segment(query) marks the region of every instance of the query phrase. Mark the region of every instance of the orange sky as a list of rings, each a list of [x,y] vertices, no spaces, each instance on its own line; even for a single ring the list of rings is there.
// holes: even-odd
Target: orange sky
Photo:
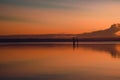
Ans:
[[[75,1],[67,0],[50,0],[52,1],[46,0],[3,0],[5,1],[0,1],[0,10],[2,11],[0,14],[0,35],[4,35],[23,34],[59,34],[63,33],[70,34],[76,34],[93,31],[108,28],[114,23],[119,23],[120,17],[119,19],[120,9],[120,4],[119,6],[120,1],[116,0],[112,1],[113,0],[100,0],[102,1],[94,0],[90,0],[92,1],[86,0],[73,0]]]

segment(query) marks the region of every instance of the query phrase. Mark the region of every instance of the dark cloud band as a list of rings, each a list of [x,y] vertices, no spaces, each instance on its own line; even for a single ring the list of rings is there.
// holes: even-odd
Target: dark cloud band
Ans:
[[[28,19],[21,18],[17,17],[13,17],[5,16],[0,16],[0,21],[9,21],[22,22],[35,22],[33,21],[32,21]]]

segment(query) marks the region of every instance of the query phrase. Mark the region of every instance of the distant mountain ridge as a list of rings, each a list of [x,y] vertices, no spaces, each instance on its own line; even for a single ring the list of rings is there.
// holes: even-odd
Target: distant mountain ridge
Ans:
[[[112,25],[111,26],[111,27],[107,29],[103,30],[95,31],[88,33],[78,34],[77,37],[82,38],[105,38],[110,37],[108,38],[113,37],[119,37],[115,34],[119,31],[120,31],[120,24],[114,24]]]
[[[95,31],[87,33],[79,34],[43,34],[29,35],[12,35],[0,36],[0,39],[7,38],[11,38],[15,39],[13,38],[23,39],[28,38],[26,39],[31,38],[37,38],[41,39],[48,38],[56,38],[60,39],[58,38],[63,39],[69,39],[74,37],[81,38],[118,38],[116,37],[120,38],[120,37],[115,34],[120,31],[120,24],[114,24],[110,26],[110,28],[103,30]]]

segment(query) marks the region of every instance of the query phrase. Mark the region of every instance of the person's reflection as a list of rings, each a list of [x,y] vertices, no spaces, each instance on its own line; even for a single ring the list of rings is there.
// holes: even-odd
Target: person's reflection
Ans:
[[[102,51],[104,51],[110,53],[112,57],[116,58],[120,58],[120,45],[112,44],[79,44],[79,46],[75,45],[73,47],[74,49],[77,48],[81,47],[93,50]]]
[[[78,39],[75,37],[73,37],[72,42],[73,46],[73,50],[75,50],[78,46]]]

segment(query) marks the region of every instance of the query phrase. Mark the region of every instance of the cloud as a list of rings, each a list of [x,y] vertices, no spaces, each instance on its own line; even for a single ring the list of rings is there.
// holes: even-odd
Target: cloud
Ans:
[[[90,6],[94,4],[102,4],[108,2],[106,3],[112,2],[112,3],[116,2],[119,3],[120,1],[120,0],[0,0],[0,4],[9,5],[18,6],[23,7],[38,8],[48,8],[52,9],[50,8],[61,9],[73,9],[78,8],[79,5],[79,8],[83,6],[85,7],[86,5]]]
[[[67,5],[61,4],[62,1],[58,0],[0,0],[0,4],[12,5],[17,6],[29,7],[36,8],[64,8],[62,9],[67,8],[71,8],[71,7]]]
[[[0,21],[9,21],[22,22],[36,22],[28,19],[27,19],[16,17],[4,16],[0,16]]]

